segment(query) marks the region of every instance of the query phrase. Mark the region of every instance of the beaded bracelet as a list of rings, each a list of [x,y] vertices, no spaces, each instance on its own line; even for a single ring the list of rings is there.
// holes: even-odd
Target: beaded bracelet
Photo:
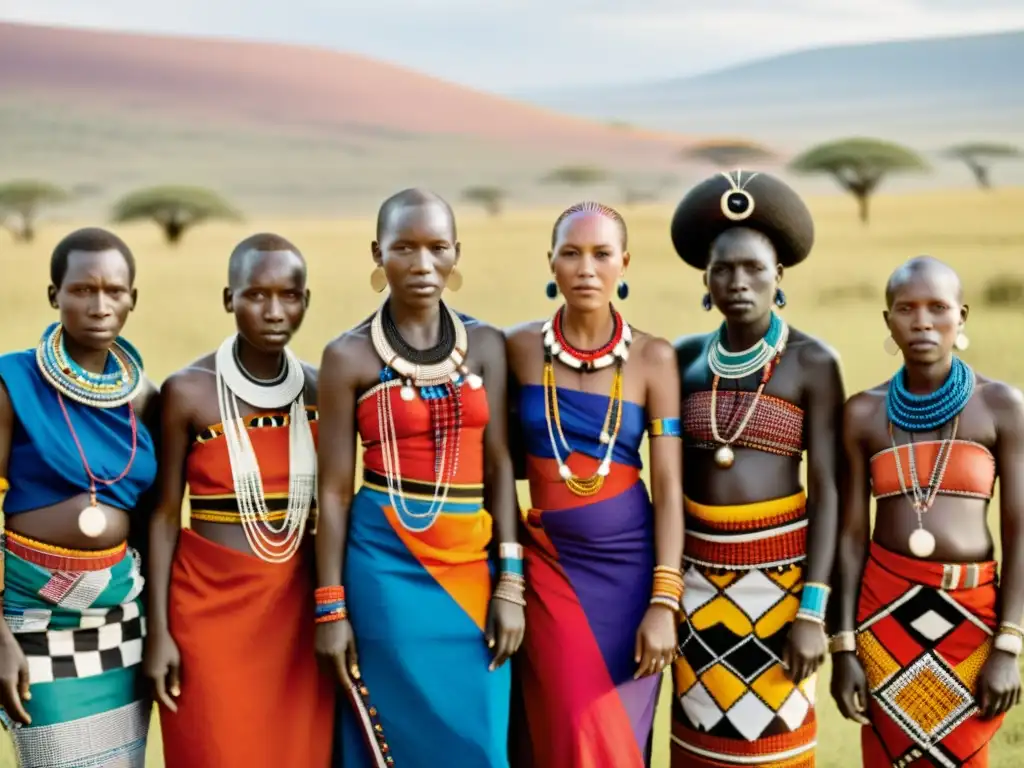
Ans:
[[[493,593],[494,598],[501,599],[514,604],[525,607],[526,603],[523,593],[525,592],[525,578],[520,574],[508,572],[502,572],[499,577],[498,582]]]
[[[347,618],[344,587],[338,586],[318,587],[314,592],[315,602],[315,623],[326,623],[343,620]]]
[[[680,569],[667,566],[659,565],[654,568],[652,595],[648,604],[655,605],[662,605],[677,611],[680,610],[684,587],[683,575]]]
[[[648,428],[648,433],[650,437],[682,437],[681,420],[677,417],[662,418],[652,419]]]
[[[1010,654],[1018,658],[1024,650],[1024,630],[1018,625],[1014,623],[1005,621],[1000,624],[998,634],[993,644],[996,649]]]
[[[522,545],[514,542],[503,542],[499,544],[499,570],[501,574],[509,573],[511,574],[524,575],[524,551]]]
[[[825,621],[828,598],[831,590],[829,586],[822,583],[808,582],[803,585],[800,605],[796,615],[796,619],[802,619],[823,625]]]

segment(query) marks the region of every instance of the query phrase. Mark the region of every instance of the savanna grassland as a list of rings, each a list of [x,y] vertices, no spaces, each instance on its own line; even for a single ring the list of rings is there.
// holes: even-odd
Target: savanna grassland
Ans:
[[[887,275],[902,260],[925,252],[950,262],[964,277],[971,312],[966,329],[972,343],[964,357],[987,375],[1024,385],[1024,292],[1009,303],[994,304],[988,290],[1003,283],[1024,287],[1024,188],[982,192],[973,190],[884,197],[875,200],[873,221],[868,229],[858,224],[853,203],[846,197],[822,197],[811,200],[819,234],[810,260],[785,274],[783,285],[791,303],[784,311],[789,322],[827,341],[840,353],[848,392],[870,386],[892,375],[897,361],[883,352],[882,289]],[[369,314],[381,299],[369,288],[371,221],[253,220],[244,224],[207,226],[188,233],[179,248],[166,247],[157,228],[140,225],[119,229],[137,254],[139,302],[125,333],[142,350],[150,376],[157,381],[215,346],[233,327],[221,307],[220,294],[226,275],[226,257],[235,242],[253,231],[271,230],[291,238],[305,253],[309,262],[312,305],[294,347],[303,358],[318,362],[324,342]],[[550,225],[558,211],[553,209],[489,219],[470,213],[459,217],[465,282],[462,292],[449,298],[459,309],[501,326],[549,314],[556,306],[543,295]],[[632,296],[620,305],[634,326],[670,338],[715,327],[718,318],[701,310],[701,276],[676,259],[668,238],[668,206],[626,209],[633,259],[628,275]],[[54,316],[45,299],[49,251],[71,224],[42,226],[37,242],[25,247],[0,238],[0,266],[6,276],[0,289],[5,321],[0,327],[0,350],[31,347]],[[853,768],[860,765],[857,729],[841,720],[828,695],[827,670],[819,681],[819,768]],[[1024,708],[1016,709],[998,736],[993,752],[993,768],[1017,767],[1024,734]],[[658,719],[656,768],[667,766],[666,706]],[[148,765],[160,767],[158,732],[154,728]],[[0,766],[15,765],[7,741],[0,744]]]

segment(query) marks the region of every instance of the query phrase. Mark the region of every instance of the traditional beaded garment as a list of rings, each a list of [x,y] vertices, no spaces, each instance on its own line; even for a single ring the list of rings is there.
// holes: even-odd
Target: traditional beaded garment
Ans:
[[[743,414],[753,409],[753,414],[745,429],[731,445],[753,449],[784,456],[800,456],[803,451],[804,412],[800,407],[780,398],[762,394],[754,409],[755,392],[740,390],[718,390],[717,397],[718,434],[732,434]],[[711,391],[699,391],[686,398],[683,411],[683,424],[689,447],[712,450],[718,448],[711,425]]]

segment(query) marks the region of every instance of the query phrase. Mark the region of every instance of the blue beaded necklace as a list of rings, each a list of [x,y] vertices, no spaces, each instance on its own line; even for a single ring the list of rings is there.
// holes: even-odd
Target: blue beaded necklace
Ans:
[[[905,432],[932,432],[950,421],[962,411],[973,393],[975,385],[975,375],[973,369],[960,358],[954,355],[950,372],[944,384],[933,392],[921,395],[912,393],[906,388],[905,380],[906,376],[905,367],[901,367],[890,381],[887,396],[887,414],[891,423]]]
[[[53,323],[47,327],[36,348],[36,361],[43,378],[62,395],[87,406],[102,408],[117,408],[133,400],[145,385],[143,362],[138,350],[125,339],[119,336],[113,343],[107,358],[104,374],[97,374],[83,369],[67,353],[64,341],[64,329],[60,323]]]

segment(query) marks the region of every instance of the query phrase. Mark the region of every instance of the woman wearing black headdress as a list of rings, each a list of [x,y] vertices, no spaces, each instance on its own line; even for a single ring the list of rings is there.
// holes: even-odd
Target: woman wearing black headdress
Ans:
[[[836,470],[844,392],[836,356],[825,344],[787,325],[779,312],[787,302],[780,285],[785,270],[806,260],[814,241],[814,223],[804,202],[788,185],[768,174],[738,171],[715,175],[693,188],[678,205],[670,229],[676,251],[687,264],[704,272],[704,309],[716,308],[725,316],[721,327],[709,334],[685,337],[675,345],[682,382],[685,518],[685,583],[673,723],[673,766],[697,767],[730,764],[808,768],[815,762],[815,672],[826,656],[825,613],[837,531],[838,505]],[[808,456],[808,489],[801,486],[800,465],[805,450]]]

